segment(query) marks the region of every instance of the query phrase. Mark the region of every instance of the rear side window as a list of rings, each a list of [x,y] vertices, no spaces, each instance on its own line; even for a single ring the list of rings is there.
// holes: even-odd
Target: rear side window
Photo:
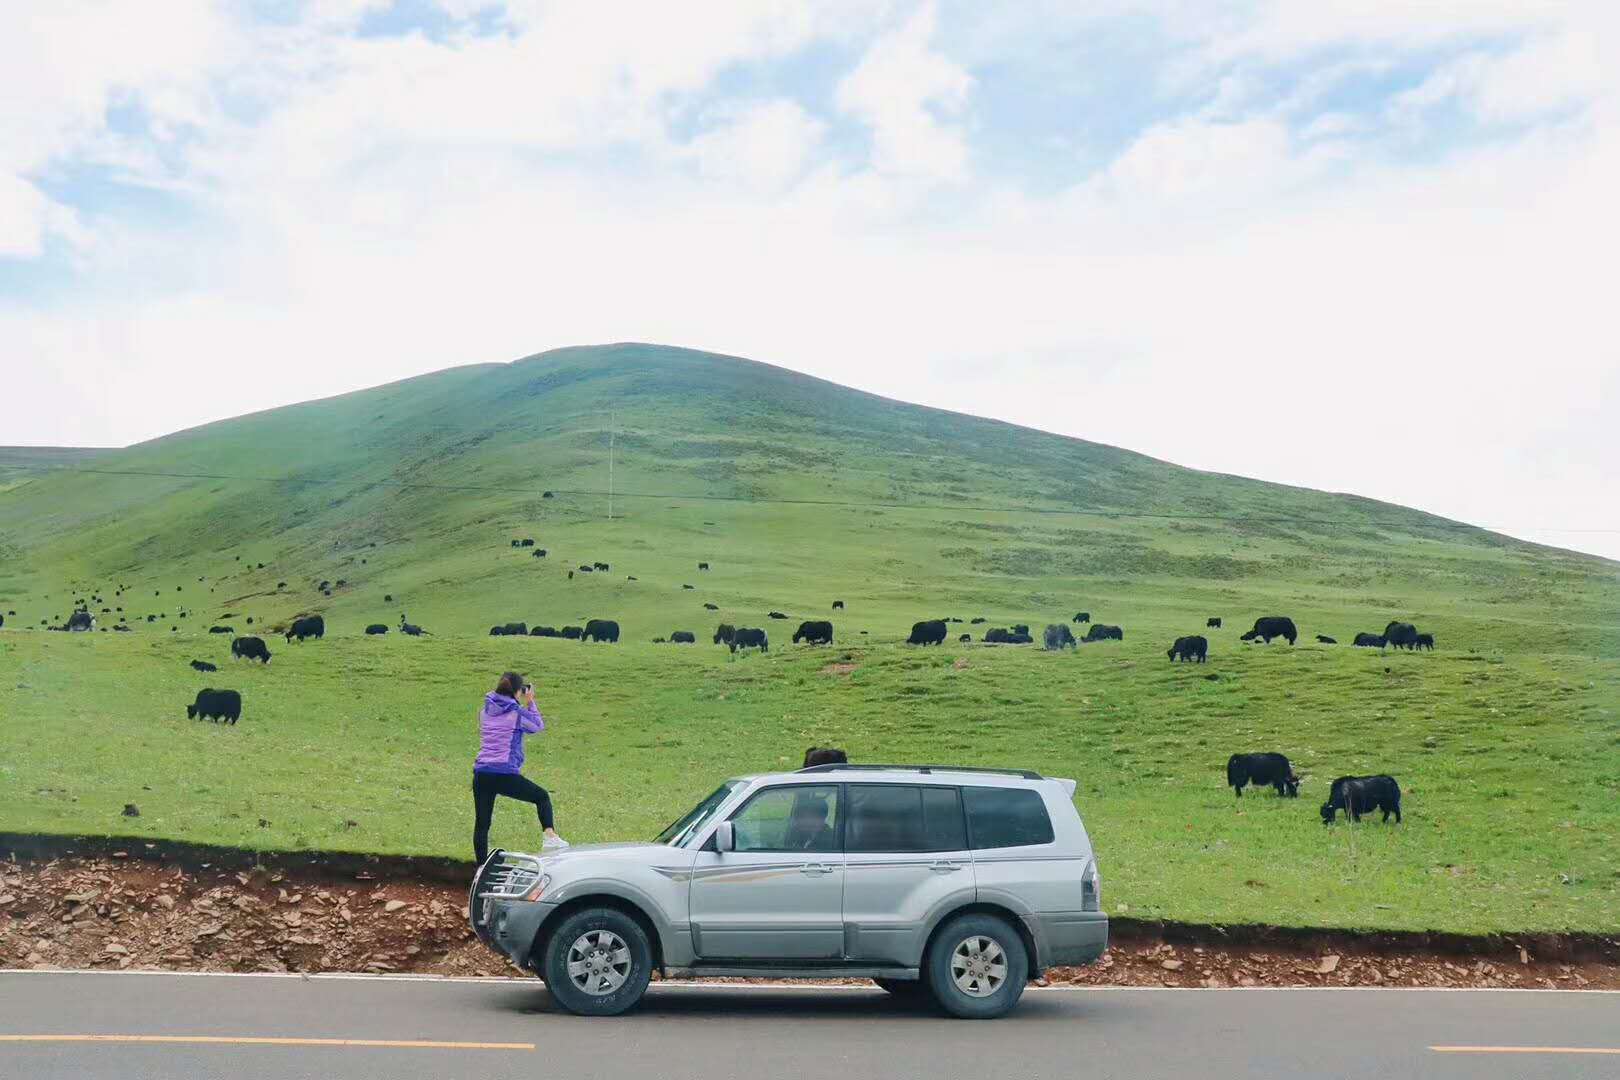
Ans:
[[[1053,828],[1043,800],[1039,793],[1028,789],[969,787],[963,789],[971,846],[974,850],[1046,844],[1054,840]]]
[[[845,850],[849,852],[922,852],[963,850],[967,847],[959,793],[955,789],[900,785],[862,785],[850,785]]]

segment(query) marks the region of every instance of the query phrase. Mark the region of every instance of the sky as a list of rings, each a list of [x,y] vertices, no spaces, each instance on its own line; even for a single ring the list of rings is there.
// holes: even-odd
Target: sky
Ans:
[[[0,444],[122,445],[200,423],[458,365],[509,360],[556,346],[636,340],[744,355],[889,396],[1124,446],[1185,465],[1386,499],[1536,540],[1620,558],[1620,364],[1615,265],[1620,229],[1620,5],[1606,0],[1154,0],[642,3],[443,0],[53,2],[0,5]]]

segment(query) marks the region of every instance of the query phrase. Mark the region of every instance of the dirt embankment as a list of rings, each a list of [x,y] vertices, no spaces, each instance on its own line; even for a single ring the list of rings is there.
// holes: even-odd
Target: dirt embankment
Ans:
[[[167,857],[142,845],[133,849],[0,862],[0,967],[299,972],[356,971],[496,976],[517,972],[477,944],[466,924],[466,884],[451,880],[451,866],[398,860],[305,857],[255,866],[221,855],[217,861]],[[1052,970],[1046,982],[1057,985],[1199,986],[1334,986],[1592,988],[1620,989],[1620,940],[1531,936],[1521,941],[1155,925],[1119,920],[1107,955],[1093,968]]]

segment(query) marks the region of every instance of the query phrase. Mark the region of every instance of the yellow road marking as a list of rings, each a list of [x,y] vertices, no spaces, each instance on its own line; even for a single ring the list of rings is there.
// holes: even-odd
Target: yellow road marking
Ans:
[[[471,1042],[448,1041],[278,1037],[171,1035],[79,1034],[45,1035],[19,1034],[0,1034],[0,1042],[13,1043],[52,1042],[91,1043],[99,1042],[116,1043],[211,1044],[247,1045],[368,1047],[372,1048],[534,1050],[534,1043]]]
[[[1446,1053],[1477,1053],[1522,1054],[1544,1053],[1549,1054],[1577,1054],[1620,1055],[1620,1048],[1580,1047],[1495,1046],[1430,1046],[1431,1051]]]

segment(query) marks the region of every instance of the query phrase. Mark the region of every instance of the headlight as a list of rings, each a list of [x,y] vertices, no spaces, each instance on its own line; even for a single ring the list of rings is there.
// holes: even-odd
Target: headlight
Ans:
[[[524,899],[530,901],[539,900],[551,884],[551,874],[541,874],[536,882],[524,895]]]

